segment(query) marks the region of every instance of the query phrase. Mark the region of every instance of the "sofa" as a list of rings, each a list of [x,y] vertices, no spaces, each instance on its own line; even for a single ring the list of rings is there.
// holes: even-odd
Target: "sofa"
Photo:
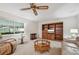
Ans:
[[[16,39],[12,38],[6,40],[4,40],[0,42],[0,55],[8,55],[12,54],[15,50],[17,46]]]
[[[68,38],[64,38],[63,45],[63,49],[62,54],[69,55],[79,55],[79,37],[76,37],[74,41],[74,39],[72,40]]]

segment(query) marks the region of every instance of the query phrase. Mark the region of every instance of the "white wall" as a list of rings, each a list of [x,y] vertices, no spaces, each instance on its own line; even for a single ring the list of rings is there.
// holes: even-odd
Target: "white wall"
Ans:
[[[30,38],[30,34],[33,33],[37,33],[38,31],[38,23],[37,22],[27,21],[24,26],[25,31],[24,29],[26,35],[29,40]]]
[[[77,17],[77,24],[79,30],[79,15],[77,15],[76,19]]]
[[[76,16],[72,17],[71,17],[59,19],[47,21],[39,22],[39,31],[38,32],[40,37],[42,37],[42,24],[49,23],[59,22],[63,22],[63,27],[64,25],[63,30],[64,37],[71,35],[70,34],[70,29],[73,28],[77,28],[77,20]]]

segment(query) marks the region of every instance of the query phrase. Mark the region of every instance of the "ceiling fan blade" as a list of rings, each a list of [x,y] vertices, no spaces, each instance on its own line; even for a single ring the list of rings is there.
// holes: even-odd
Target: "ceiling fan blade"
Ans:
[[[37,6],[37,9],[48,9],[48,6]]]
[[[23,9],[19,9],[22,10],[28,10],[32,8],[21,8]]]
[[[32,9],[35,15],[38,15],[37,11],[35,10],[37,9]]]
[[[36,7],[35,3],[30,3],[30,7],[32,8],[36,8]]]

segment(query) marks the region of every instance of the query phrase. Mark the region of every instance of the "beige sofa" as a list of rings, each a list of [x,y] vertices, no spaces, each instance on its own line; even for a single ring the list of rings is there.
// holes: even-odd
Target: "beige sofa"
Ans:
[[[5,40],[0,43],[0,55],[6,55],[11,54],[15,51],[17,44],[16,45],[16,40],[14,38],[10,38],[10,39]]]

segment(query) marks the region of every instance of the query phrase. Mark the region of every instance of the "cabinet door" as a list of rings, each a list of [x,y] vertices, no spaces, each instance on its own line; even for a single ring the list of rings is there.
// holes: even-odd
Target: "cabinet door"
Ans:
[[[47,30],[43,30],[45,31],[42,31],[42,38],[44,39],[48,39],[48,34]]]
[[[45,24],[43,25],[42,26],[42,38],[44,39],[48,39],[48,26],[49,25]]]
[[[55,33],[56,36],[56,40],[63,40],[63,23],[57,23],[56,26],[56,35]]]
[[[48,39],[50,40],[54,40],[55,38],[55,24],[53,23],[51,24],[49,24],[48,29],[49,30],[54,30],[54,32],[50,33],[49,31],[48,33]]]
[[[54,40],[55,38],[55,34],[48,34],[48,39],[50,40]]]
[[[56,36],[56,40],[63,40],[63,36],[58,34]]]

